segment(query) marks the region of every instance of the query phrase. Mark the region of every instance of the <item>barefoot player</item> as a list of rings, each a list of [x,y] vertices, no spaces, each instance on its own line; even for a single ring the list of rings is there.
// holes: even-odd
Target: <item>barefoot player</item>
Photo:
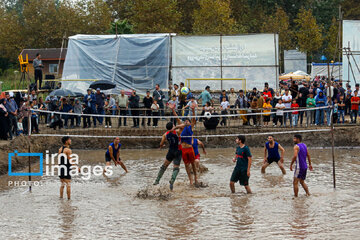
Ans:
[[[230,188],[232,193],[235,193],[235,184],[238,180],[240,184],[244,186],[248,194],[252,193],[249,184],[250,171],[252,160],[252,156],[249,147],[245,145],[245,136],[241,135],[239,135],[236,139],[236,143],[238,146],[236,150],[236,154],[234,158],[233,157],[233,162],[236,162],[236,165],[233,171],[230,181]]]
[[[181,144],[182,158],[184,162],[186,170],[187,173],[190,181],[190,185],[193,185],[193,181],[190,166],[191,165],[193,170],[195,182],[195,186],[199,186],[198,180],[197,177],[197,173],[195,163],[195,155],[194,150],[192,145],[193,143],[193,133],[192,128],[196,125],[196,120],[194,116],[191,120],[187,118],[183,121],[185,122],[183,124],[180,119],[176,117],[178,125],[174,128],[179,130],[181,139]],[[174,116],[178,116],[174,108],[172,108],[173,114]],[[191,107],[192,113],[193,111],[193,117],[195,114],[195,108]]]
[[[195,158],[195,164],[198,174],[200,170],[200,154],[198,148],[198,146],[201,146],[203,150],[203,152],[206,156],[206,152],[204,144],[199,139],[195,138],[193,139],[193,143],[192,145],[194,150]]]
[[[128,172],[128,171],[126,167],[120,158],[120,150],[121,146],[119,137],[115,137],[113,142],[109,144],[109,145],[105,154],[105,156],[106,166],[110,166],[112,160],[114,163],[116,167],[118,163],[123,169],[124,169],[127,174]],[[104,168],[104,174],[106,170]]]
[[[287,174],[283,165],[284,157],[285,150],[284,149],[278,142],[274,141],[274,137],[270,134],[268,137],[268,142],[265,143],[264,152],[264,159],[263,164],[261,170],[262,173],[265,173],[265,169],[273,162],[276,162],[281,170],[283,174]],[[281,157],[279,154],[279,149],[281,152]]]
[[[59,170],[60,168],[60,175],[59,175],[61,183],[60,190],[60,198],[63,198],[64,187],[66,186],[67,197],[70,201],[71,195],[71,176],[70,172],[72,169],[72,165],[70,162],[72,151],[70,148],[71,142],[70,136],[66,136],[62,138],[62,140],[63,146],[59,149],[58,154],[65,154],[66,156],[67,157],[63,156],[60,158]]]
[[[306,162],[306,158],[308,158],[310,172],[311,171],[313,170],[311,163],[311,159],[307,149],[307,146],[303,143],[302,142],[302,136],[300,135],[295,135],[293,139],[295,145],[294,148],[294,155],[291,162],[290,169],[292,172],[294,162],[296,162],[293,184],[294,193],[295,197],[298,197],[298,183],[300,182],[305,191],[307,196],[311,196],[309,192],[308,187],[305,182],[307,170],[308,167]]]
[[[174,166],[172,176],[170,182],[170,190],[173,190],[173,185],[179,172],[179,168],[181,160],[182,154],[180,149],[179,148],[179,138],[174,128],[174,124],[172,122],[168,122],[166,125],[167,130],[168,130],[162,137],[162,139],[160,143],[160,150],[164,145],[166,140],[168,141],[169,145],[169,149],[165,160],[158,173],[158,175],[154,183],[154,185],[158,185],[160,180],[167,168],[173,160],[173,164]]]

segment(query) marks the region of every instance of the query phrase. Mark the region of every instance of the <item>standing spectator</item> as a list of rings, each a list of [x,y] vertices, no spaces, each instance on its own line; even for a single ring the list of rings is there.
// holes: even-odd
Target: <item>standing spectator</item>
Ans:
[[[337,98],[334,99],[333,108],[333,122],[334,124],[338,122],[338,118],[339,114],[338,115],[339,110],[338,112],[339,105],[337,99]]]
[[[110,117],[112,114],[112,108],[110,104],[110,101],[107,99],[105,102],[104,108],[105,110],[105,128],[109,127],[110,129],[112,126],[111,117]]]
[[[156,117],[153,118],[153,126],[155,129],[158,125],[158,118],[155,116],[159,116],[159,107],[160,109],[159,105],[158,105],[156,100],[153,100],[153,102],[151,106],[152,115]]]
[[[344,125],[345,113],[345,105],[344,96],[341,95],[340,98],[338,105],[338,123],[339,123],[341,118],[342,118],[342,122]]]
[[[227,115],[228,113],[228,109],[230,108],[230,104],[224,95],[221,99],[222,99],[221,106],[220,104],[221,110],[221,114],[223,115]],[[221,120],[220,124],[226,126],[227,124],[227,117],[222,116],[222,122]]]
[[[180,84],[179,93],[180,91],[179,96],[179,100],[178,98],[179,104],[179,110],[183,109],[185,107],[186,103],[186,95],[182,93],[181,94],[181,90],[184,86],[184,84],[182,81]]]
[[[244,92],[243,90],[239,90],[239,95],[235,103],[235,108],[237,108],[241,109],[240,112],[240,114],[247,114],[247,110],[249,106],[248,105],[248,100],[246,96],[245,97]],[[241,117],[243,121],[243,125],[248,125],[248,116],[246,115],[241,115]]]
[[[348,85],[345,97],[345,115],[351,115],[351,98],[352,92],[351,87],[352,86]]]
[[[129,99],[127,95],[125,95],[125,91],[123,90],[122,89],[118,98],[118,103],[119,113],[121,116],[125,116],[127,115],[128,107],[129,103]],[[127,118],[125,117],[123,120],[124,126],[127,126]],[[119,118],[118,126],[119,128],[122,124],[122,118]]]
[[[330,96],[327,97],[326,106],[328,106],[328,108],[326,108],[326,113],[327,125],[330,126],[331,124],[331,108],[333,105],[332,97],[331,99]]]
[[[298,102],[300,108],[306,108],[306,103],[309,93],[308,83],[304,82],[302,87],[299,89]],[[304,124],[303,123],[304,110],[299,113],[300,121],[300,125]]]
[[[310,125],[313,125],[315,122],[315,110],[307,110],[306,113],[306,119],[307,117],[306,124],[306,128],[308,125],[310,119]],[[306,108],[308,109],[315,108],[316,106],[316,104],[313,93],[311,93],[310,92],[309,97],[306,101]]]
[[[350,114],[351,119],[351,123],[355,123],[356,125],[358,113],[359,112],[360,98],[358,94],[358,90],[356,90],[354,91],[354,95],[351,99],[351,116]]]
[[[30,108],[29,101],[26,99],[22,99],[24,100],[20,102],[19,115],[22,119],[22,123],[24,130],[24,134],[27,135],[29,130],[28,126],[30,113]]]
[[[297,99],[293,99],[293,101],[291,105],[291,108],[294,110],[295,108],[295,111],[292,112],[292,126],[296,127],[298,122],[299,116],[299,110],[298,112],[299,106],[296,100]]]
[[[39,97],[38,102],[38,109],[41,110],[47,110],[47,109],[42,97]],[[47,123],[47,117],[46,113],[42,112],[39,112],[39,120],[41,123],[44,118],[44,122]]]
[[[257,97],[257,102],[258,106],[257,107],[259,110],[256,112],[261,113],[262,111],[263,106],[265,102],[265,101],[262,95],[260,94],[258,98]],[[260,125],[262,120],[262,118],[263,116],[259,114],[260,115],[256,115],[257,121],[257,125]]]
[[[143,115],[150,116],[152,115],[151,107],[153,102],[153,98],[150,95],[150,91],[147,91],[146,93],[146,97],[143,98],[143,102],[145,109],[146,107],[145,114]],[[148,118],[147,122],[147,126],[150,126],[151,124],[151,118]],[[142,126],[145,126],[145,118],[143,118],[142,121]]]
[[[275,94],[275,90],[274,92],[273,88],[270,88],[268,82],[265,82],[264,85],[264,92],[266,88],[269,92],[270,90],[270,92],[273,98]]]
[[[47,110],[52,111],[54,111],[51,108],[52,104],[55,99],[57,100],[57,97],[56,96],[52,96],[48,95],[45,99],[45,103]],[[47,113],[46,117],[47,119],[47,126],[49,126],[51,121],[51,113]]]
[[[10,123],[10,132],[9,130],[10,135],[10,139],[12,139],[14,135],[15,137],[17,133],[17,123],[18,107],[14,99],[13,93],[11,92],[6,94],[5,96],[7,100],[5,106],[7,110]]]
[[[298,86],[296,82],[297,81],[292,80],[292,78],[290,78],[291,85],[290,88],[289,87],[291,93],[292,99],[295,99],[297,97],[298,93]]]
[[[163,101],[165,98],[165,96],[162,90],[160,90],[160,88],[159,84],[156,84],[155,89],[155,91],[153,93],[153,100],[156,100],[161,110],[160,111],[160,115],[163,116],[164,116],[164,105]]]
[[[289,94],[289,89],[285,89],[285,93],[282,97],[282,101],[286,108],[286,110],[290,110],[292,101],[292,95]],[[290,122],[290,126],[292,125],[291,112],[285,112],[284,117],[284,126],[286,126],[286,122],[288,118]]]
[[[254,98],[258,98],[259,96],[259,92],[258,94],[257,88],[253,88],[253,91],[249,93],[248,98],[250,102],[252,102]]]
[[[172,95],[172,97],[170,101],[168,101],[167,106],[171,109],[178,109],[178,102],[176,96],[177,95]],[[172,123],[173,121],[174,126],[176,126],[176,122],[177,122],[176,118],[172,118],[171,121]]]
[[[223,89],[219,98],[219,103],[221,104],[223,102],[223,98],[225,98],[227,102],[228,101],[229,101],[227,94],[226,96],[226,91],[224,90]]]
[[[97,114],[99,115],[103,115],[105,114],[104,109],[104,105],[105,95],[100,90],[100,88],[98,88],[97,87],[95,96],[96,98],[96,106]],[[98,122],[99,120],[99,125],[101,126],[103,122],[103,117],[97,117]]]
[[[347,91],[343,88],[343,85],[341,81],[339,84],[339,88],[340,96],[345,96],[345,92]]]
[[[272,105],[273,109],[272,112],[276,112],[276,108],[275,110],[276,106],[275,108],[276,105],[282,97],[280,94],[279,90],[278,89],[275,93],[275,94],[273,98]],[[277,115],[275,114],[273,114],[273,122],[274,124],[278,121],[276,119]]]
[[[274,127],[278,126],[277,125],[278,120],[280,122],[280,126],[284,125],[283,124],[283,118],[284,112],[283,112],[286,107],[282,102],[282,99],[279,99],[279,100],[275,107],[277,109],[276,112],[276,116],[274,124]]]
[[[133,89],[132,94],[129,98],[129,105],[131,110],[131,114],[133,119],[133,128],[139,128],[139,112],[138,107],[139,109],[139,103],[140,99],[138,95],[136,95],[136,91],[134,90]]]
[[[5,98],[1,99],[0,100],[0,135],[0,139],[3,140],[7,140],[9,136],[8,135],[9,130],[10,132],[9,117],[8,119],[9,114],[5,106],[7,103],[7,99]]]
[[[186,104],[185,109],[184,116],[188,116],[189,114],[190,108],[188,107],[186,107],[193,98],[195,99],[195,98],[191,91],[190,90],[189,88],[189,92],[186,97]],[[195,100],[196,104],[197,104],[197,103]]]
[[[39,133],[38,124],[38,113],[36,111],[32,110],[31,111],[31,133],[37,133],[35,134]],[[32,109],[38,109],[37,100],[34,100],[30,105]]]
[[[251,107],[251,112],[253,113],[257,113],[258,112],[257,110],[258,106],[257,101],[258,101],[256,97],[255,96],[251,102],[250,109]],[[253,119],[253,126],[256,126],[257,124],[257,118],[256,114],[252,115],[249,115],[251,116],[249,117]],[[249,118],[249,123],[250,121],[250,120]]]
[[[96,98],[91,89],[87,89],[87,95],[84,96],[85,109],[84,113],[87,114],[96,114]],[[84,125],[83,123],[83,126],[84,128],[91,127],[90,115],[83,118]],[[94,128],[95,126],[96,128],[96,117],[93,117]]]
[[[202,99],[202,106],[205,106],[206,104],[206,102],[211,102],[213,106],[214,103],[212,99],[212,97],[210,93],[210,86],[206,86],[204,91],[202,92],[198,98],[198,100]],[[200,114],[202,115],[205,113]]]
[[[189,109],[194,109],[195,113],[196,116],[196,109],[198,108],[198,104],[197,101],[196,101],[194,96],[192,95],[189,102],[187,104],[184,108],[186,111],[184,115],[185,116],[187,116],[189,112]]]
[[[272,93],[271,92],[267,86],[265,86],[263,93],[263,97],[265,101],[269,98],[270,100],[271,101],[273,97]]]
[[[73,109],[74,113],[78,114],[80,115],[78,115],[74,116],[76,121],[76,127],[80,127],[81,123],[81,119],[82,109],[82,104],[81,104],[79,99],[76,98],[74,102]]]
[[[65,98],[63,98],[61,102],[61,105],[59,111],[65,113],[71,113],[73,112],[73,108],[71,104],[69,104],[67,99]],[[72,115],[67,114],[63,114],[62,117],[64,120],[64,128],[67,129],[68,127],[68,120],[70,119],[71,122],[70,127],[70,128],[74,128],[74,119]]]
[[[116,115],[116,108],[117,108],[115,99],[110,95],[110,94],[106,96],[106,98],[109,103],[110,111],[111,115]]]
[[[171,97],[175,95],[177,101],[179,101],[180,91],[179,86],[176,84],[174,84],[174,88],[171,92],[169,96],[171,96]]]
[[[324,107],[326,103],[326,97],[324,95],[322,90],[317,90],[318,94],[315,98],[316,107]],[[316,116],[315,125],[323,125],[324,123],[324,109],[317,109],[316,112]]]
[[[43,75],[42,70],[44,67],[41,59],[41,55],[38,53],[37,52],[36,57],[33,61],[33,65],[35,77],[35,82],[37,85],[38,89],[40,89],[42,84],[42,79]]]
[[[265,102],[262,107],[264,110],[263,112],[265,113],[263,117],[263,121],[265,126],[268,126],[270,121],[270,115],[272,107],[271,102],[270,104],[271,100],[270,102],[271,99],[268,97],[265,101]]]
[[[236,93],[234,92],[234,88],[231,88],[230,91],[230,93],[228,97],[230,106],[230,109],[234,109],[235,107],[236,99],[237,101],[238,97]],[[230,114],[236,114],[236,111],[234,110],[230,110]]]

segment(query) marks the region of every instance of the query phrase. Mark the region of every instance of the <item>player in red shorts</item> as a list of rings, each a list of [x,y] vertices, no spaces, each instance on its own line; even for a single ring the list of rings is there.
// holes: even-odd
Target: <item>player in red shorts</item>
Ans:
[[[187,173],[190,181],[190,186],[194,183],[191,172],[190,165],[191,165],[193,170],[195,183],[195,187],[199,185],[198,181],[196,168],[195,163],[195,155],[194,150],[192,145],[193,143],[193,133],[192,128],[196,125],[196,121],[195,117],[191,118],[193,119],[186,118],[183,124],[179,118],[176,118],[178,125],[174,128],[180,132],[181,149],[182,153],[182,158],[184,162],[186,170]],[[178,116],[174,108],[172,108],[173,114],[174,116]],[[195,108],[191,107],[193,114],[194,117],[195,116]]]
[[[198,148],[199,144],[202,147],[203,151],[203,152],[206,156],[206,152],[204,144],[198,139],[196,138],[193,139],[193,143],[192,145],[194,150],[195,156],[195,165],[198,173],[200,169],[200,154]]]

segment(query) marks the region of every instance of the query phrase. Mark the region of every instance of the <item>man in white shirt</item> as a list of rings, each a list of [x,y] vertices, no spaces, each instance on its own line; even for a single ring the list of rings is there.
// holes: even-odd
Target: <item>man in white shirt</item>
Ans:
[[[286,108],[285,111],[287,111],[291,109],[292,96],[293,95],[289,94],[289,89],[287,89],[286,88],[285,93],[282,97],[282,101]],[[291,112],[285,112],[284,115],[284,126],[286,126],[286,121],[288,117],[290,121],[290,126],[292,126]]]
[[[120,111],[120,115],[122,116],[126,116],[127,114],[129,102],[128,97],[129,96],[125,95],[125,91],[123,90],[121,90],[120,95],[118,97],[118,107]],[[122,118],[119,118],[118,127],[122,126],[121,125]],[[126,119],[127,121],[126,117],[122,120],[124,120],[124,126],[127,126]]]
[[[233,108],[235,108],[235,104],[238,97],[236,93],[234,92],[234,88],[231,88],[230,90],[230,94],[228,96],[230,107],[230,109]],[[231,114],[236,114],[236,111],[232,110],[230,110],[230,115]]]
[[[227,109],[231,108],[230,107],[230,103],[225,99],[227,98],[222,98],[222,101],[220,105],[221,107],[221,113],[222,115],[226,115],[228,114]],[[226,117],[222,117],[222,122],[221,120],[220,124],[226,126],[226,122],[227,118]]]

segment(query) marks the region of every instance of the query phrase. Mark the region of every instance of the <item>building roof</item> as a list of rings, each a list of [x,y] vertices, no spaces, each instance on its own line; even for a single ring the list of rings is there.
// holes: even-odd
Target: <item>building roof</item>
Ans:
[[[23,49],[20,55],[22,55],[24,60],[26,59],[26,54],[28,54],[29,61],[33,61],[34,58],[36,58],[36,54],[39,53],[40,53],[41,57],[41,60],[65,60],[66,55],[67,51],[67,48],[63,48],[61,52],[61,48],[46,48],[42,49]],[[61,53],[61,57],[60,54],[60,52]]]

